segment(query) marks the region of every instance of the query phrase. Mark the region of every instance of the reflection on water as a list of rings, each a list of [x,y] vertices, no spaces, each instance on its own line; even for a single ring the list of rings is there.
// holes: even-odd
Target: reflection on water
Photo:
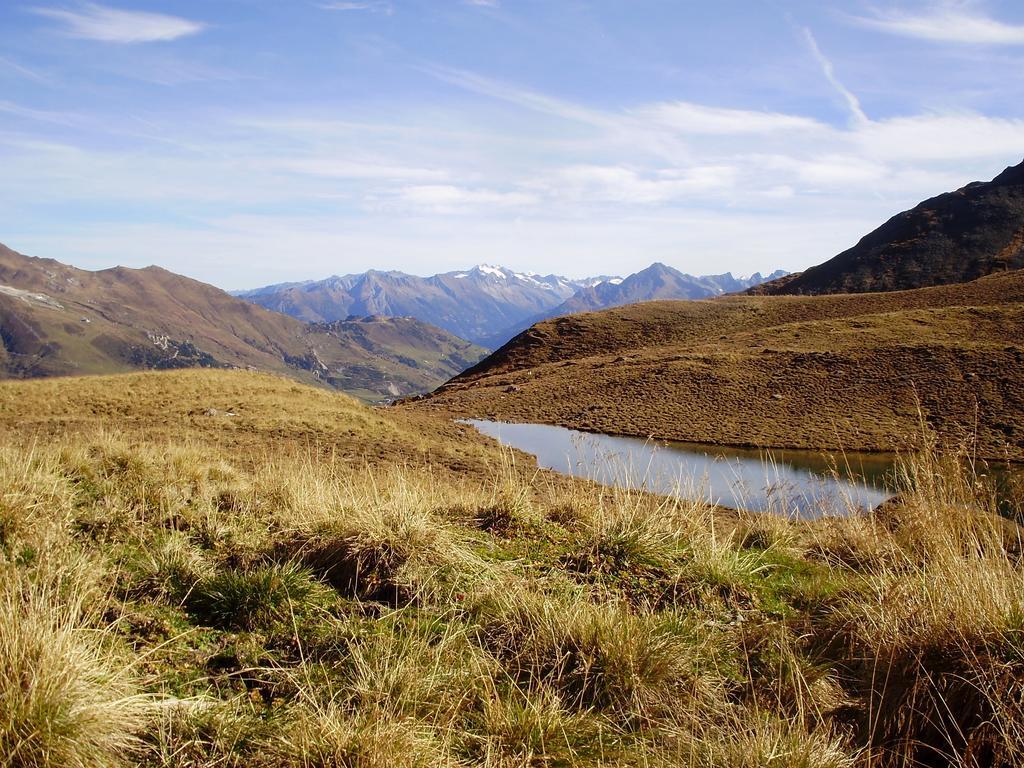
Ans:
[[[848,514],[851,510],[875,507],[891,495],[886,489],[887,477],[893,466],[893,457],[875,454],[845,454],[836,458],[810,451],[757,451],[586,433],[555,426],[468,420],[468,424],[505,444],[535,455],[540,466],[610,485],[637,488],[688,498],[702,498],[726,506],[806,518]]]

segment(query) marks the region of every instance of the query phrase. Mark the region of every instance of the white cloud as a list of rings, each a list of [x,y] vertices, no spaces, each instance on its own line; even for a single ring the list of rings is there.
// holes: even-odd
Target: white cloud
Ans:
[[[867,156],[889,162],[906,164],[924,161],[950,161],[976,159],[980,160],[1024,156],[1024,119],[994,118],[972,113],[926,114],[894,118],[865,124],[852,136],[855,146]]]
[[[1006,24],[981,13],[973,12],[969,6],[946,2],[923,13],[916,14],[897,11],[878,11],[871,16],[856,16],[848,17],[856,24],[891,34],[936,42],[943,42],[984,45],[1024,45],[1024,25]]]
[[[83,3],[78,10],[39,7],[32,9],[34,13],[56,20],[62,25],[64,34],[77,38],[107,42],[124,43],[137,43],[167,41],[198,33],[205,28],[205,24],[184,18],[151,12],[118,9],[94,3]]]
[[[882,182],[890,172],[889,168],[883,164],[870,162],[854,155],[822,155],[800,162],[795,163],[793,169],[804,190],[822,187],[846,187],[860,185],[873,185]]]
[[[550,175],[545,184],[549,197],[594,202],[612,202],[639,205],[662,204],[693,195],[705,195],[731,189],[737,177],[737,169],[728,165],[712,166],[699,166],[683,170],[667,168],[647,174],[628,167],[587,165],[563,168]]]

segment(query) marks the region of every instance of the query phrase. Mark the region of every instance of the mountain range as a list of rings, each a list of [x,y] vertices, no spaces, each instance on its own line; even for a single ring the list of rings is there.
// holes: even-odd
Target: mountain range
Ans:
[[[653,409],[667,397],[687,417],[691,392],[666,392],[660,382],[680,363],[678,374],[722,396],[754,370],[779,383],[823,360],[819,379],[804,394],[807,406],[835,383],[834,347],[855,350],[839,368],[885,376],[914,377],[924,393],[929,370],[937,381],[972,381],[978,404],[1006,415],[986,433],[996,446],[1000,435],[1017,442],[1024,427],[1015,420],[1024,407],[1018,379],[1005,372],[1022,366],[1018,284],[993,279],[1024,267],[1024,162],[985,182],[975,182],[898,214],[848,250],[801,274],[736,278],[729,274],[694,277],[657,263],[631,276],[573,280],[485,266],[423,278],[396,272],[375,272],[246,291],[242,298],[158,267],[85,271],[48,259],[30,258],[0,245],[0,376],[21,378],[181,367],[254,368],[336,387],[373,402],[426,392],[469,368],[446,392],[469,391],[485,379],[498,383],[508,372],[609,354],[627,357],[632,347],[645,349],[656,374],[634,365],[631,374],[659,396],[654,402],[640,392],[632,394],[632,404]],[[895,305],[855,295],[815,305],[771,301],[771,294],[893,293]],[[573,381],[542,393],[566,408],[590,409]],[[620,430],[626,424],[577,415],[561,418],[562,422]],[[965,393],[935,384],[929,396],[967,401]],[[842,412],[841,401],[852,391],[840,388],[821,414]],[[767,295],[748,305],[725,295],[745,290]],[[517,398],[501,392],[494,413],[512,412]],[[517,331],[530,327],[488,360],[471,367]],[[673,436],[720,441],[713,435],[678,429]],[[869,412],[884,414],[889,390],[879,390],[882,402],[871,402]],[[770,356],[777,338],[787,339],[786,354]],[[932,287],[976,284],[974,288],[944,293]],[[587,369],[587,381],[601,383],[603,374]],[[664,302],[658,300],[712,297],[710,301]],[[709,322],[730,307],[733,319]],[[626,383],[609,380],[604,384],[618,392]],[[626,312],[607,308],[646,302]],[[741,413],[744,400],[738,395],[731,412]],[[813,342],[793,342],[804,330]],[[740,333],[752,316],[761,323]],[[764,399],[753,390],[750,408]],[[785,433],[786,418],[772,420]],[[591,321],[603,315],[623,322]],[[713,358],[730,363],[717,371]],[[675,318],[651,325],[650,317]],[[658,327],[657,338],[642,330]],[[763,350],[747,360],[749,349]],[[798,333],[800,323],[815,323]]]
[[[789,274],[780,269],[764,278],[759,272],[747,278],[738,278],[729,273],[696,277],[660,263],[655,263],[645,269],[626,277],[596,281],[579,289],[573,296],[554,308],[530,317],[519,323],[491,336],[478,340],[482,346],[496,350],[513,337],[537,323],[550,318],[617,307],[646,301],[699,299],[737,292]]]
[[[249,368],[286,374],[310,383],[325,383],[371,401],[428,391],[484,356],[485,350],[416,319],[375,317],[316,324],[306,323],[238,299],[217,288],[154,266],[143,269],[112,268],[93,272],[77,269],[53,260],[28,257],[0,245],[0,376],[17,378],[189,367]]]
[[[656,264],[625,278],[604,276],[581,279],[517,272],[503,267],[480,265],[468,270],[421,277],[394,271],[384,272],[372,270],[365,273],[331,277],[323,280],[278,284],[234,294],[269,309],[308,321],[329,322],[355,315],[412,316],[488,348],[495,348],[535,322],[554,316],[655,299],[701,298],[745,289],[786,273],[779,271],[764,279],[760,274],[744,279],[729,274],[695,277],[661,264]]]

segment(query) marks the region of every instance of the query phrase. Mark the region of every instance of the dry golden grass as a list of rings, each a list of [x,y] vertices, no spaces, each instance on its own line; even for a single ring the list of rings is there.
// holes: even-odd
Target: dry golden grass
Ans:
[[[503,461],[491,443],[468,427],[416,414],[374,410],[345,395],[320,388],[306,386],[280,376],[239,371],[189,370],[101,377],[73,377],[28,381],[0,381],[0,432],[7,441],[29,446],[67,435],[95,435],[111,429],[130,443],[143,443],[152,448],[164,445],[243,460],[265,467],[282,456],[315,457],[315,461],[352,466],[429,466],[443,475],[491,477]]]
[[[140,695],[128,655],[98,626],[77,584],[40,584],[6,569],[0,576],[0,715],[0,766],[63,765],[73,767],[116,765],[135,751],[138,736],[146,725],[151,703]],[[64,580],[73,582],[74,573],[63,573]]]
[[[964,459],[932,448],[906,458],[901,499],[872,515],[807,523],[717,512],[704,505],[552,478],[477,438],[461,441],[456,426],[366,410],[351,401],[269,377],[199,372],[60,383],[64,403],[50,403],[51,381],[5,388],[0,475],[0,766],[27,766],[393,766],[775,766],[779,768],[1017,765],[1024,756],[1024,573],[1016,524],[997,514],[991,496]],[[197,399],[235,405],[248,427],[217,426],[189,413]],[[384,450],[405,440],[431,446],[429,457],[405,446],[390,462],[346,458],[342,441]],[[101,419],[75,415],[74,409],[103,401]]]

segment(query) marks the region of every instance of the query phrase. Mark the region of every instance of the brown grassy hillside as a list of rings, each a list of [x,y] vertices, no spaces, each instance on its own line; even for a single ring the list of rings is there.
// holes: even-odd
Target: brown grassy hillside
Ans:
[[[85,271],[52,260],[30,258],[0,246],[0,376],[19,378],[61,375],[114,373],[134,370],[194,367],[238,367],[285,373],[306,383],[325,382],[371,401],[430,390],[480,357],[484,351],[444,331],[408,318],[382,319],[316,327],[240,300],[214,287],[155,267]]]
[[[989,456],[1024,459],[1024,272],[1018,271],[958,285],[889,293],[811,297],[731,297],[695,302],[656,302],[540,323],[415,407],[475,417],[553,423],[586,430],[735,445],[887,451],[904,445],[919,429],[919,415],[946,437],[976,432],[979,451]]]

